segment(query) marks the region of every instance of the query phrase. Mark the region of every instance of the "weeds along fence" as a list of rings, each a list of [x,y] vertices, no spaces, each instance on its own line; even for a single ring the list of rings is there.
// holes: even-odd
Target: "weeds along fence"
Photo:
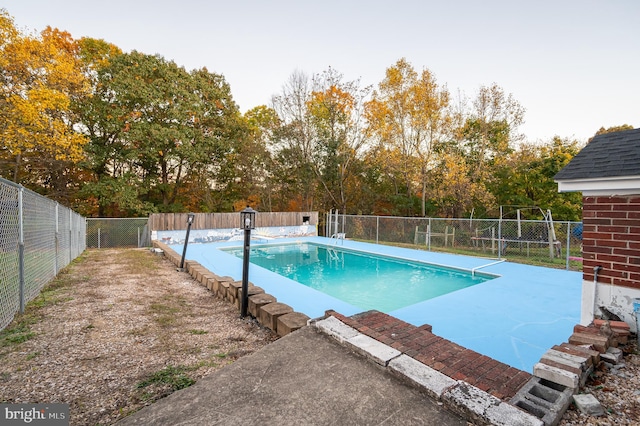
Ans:
[[[84,251],[86,247],[86,225],[85,218],[53,201],[12,182],[0,178],[0,330],[9,324],[17,312],[24,312],[25,304],[37,296],[45,285],[56,276],[58,272]]]
[[[347,238],[384,244],[385,243],[429,250],[510,260],[517,262],[577,270],[582,270],[581,240],[582,236],[582,222],[543,220],[416,218],[377,216],[333,215],[327,213],[325,231],[325,235],[344,234]]]

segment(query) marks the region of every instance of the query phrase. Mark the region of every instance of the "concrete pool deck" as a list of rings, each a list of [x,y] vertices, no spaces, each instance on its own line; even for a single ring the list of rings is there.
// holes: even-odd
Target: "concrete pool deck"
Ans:
[[[320,237],[272,240],[275,244],[309,242],[389,256],[499,275],[498,278],[387,313],[414,326],[430,324],[437,335],[518,369],[532,373],[533,366],[550,347],[564,341],[572,334],[574,324],[579,323],[582,273],[504,262],[496,263],[496,259],[482,258],[416,250],[344,240],[338,241]],[[250,280],[283,303],[313,318],[321,317],[330,309],[347,316],[359,313],[362,309],[324,294],[255,265],[250,265]],[[198,262],[217,275],[242,279],[242,260],[222,251],[217,248],[240,246],[241,241],[210,244],[188,244],[186,258]],[[266,243],[252,242],[252,249]]]

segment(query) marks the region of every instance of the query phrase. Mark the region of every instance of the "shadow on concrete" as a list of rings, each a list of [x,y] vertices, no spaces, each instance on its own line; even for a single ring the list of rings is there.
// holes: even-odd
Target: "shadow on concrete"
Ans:
[[[134,425],[242,425],[251,424],[274,425],[415,425],[467,426],[467,421],[447,410],[429,397],[386,372],[381,367],[350,351],[331,338],[307,326],[276,341],[251,355],[241,358],[232,364],[205,377],[192,386],[177,392],[137,412],[117,423],[119,426]]]

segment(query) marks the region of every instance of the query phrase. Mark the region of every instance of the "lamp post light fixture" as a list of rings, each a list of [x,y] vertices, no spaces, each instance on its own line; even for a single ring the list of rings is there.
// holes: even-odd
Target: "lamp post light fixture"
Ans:
[[[255,220],[257,212],[248,206],[240,212],[241,221],[240,224],[240,228],[244,230],[244,244],[243,261],[242,284],[241,318],[243,318],[247,316],[248,300],[248,279],[249,267],[250,245],[250,238],[251,230],[255,228]]]
[[[184,264],[189,238],[190,230],[194,220],[195,214],[193,213],[188,213],[187,220],[187,227],[185,239],[181,261],[179,269],[181,271],[185,270],[184,269]]]

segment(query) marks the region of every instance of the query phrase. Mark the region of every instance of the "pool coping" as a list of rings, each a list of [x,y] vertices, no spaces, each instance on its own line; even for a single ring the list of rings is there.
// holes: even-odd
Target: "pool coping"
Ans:
[[[393,375],[426,393],[431,398],[470,421],[493,425],[502,425],[543,426],[544,422],[538,418],[495,396],[463,380],[452,378],[401,351],[374,338],[349,325],[350,319],[334,312],[328,312],[326,317],[308,321],[310,325],[319,331],[333,338],[342,345],[351,349],[385,369]],[[525,379],[519,389],[530,379],[529,373],[521,372],[525,374]]]

